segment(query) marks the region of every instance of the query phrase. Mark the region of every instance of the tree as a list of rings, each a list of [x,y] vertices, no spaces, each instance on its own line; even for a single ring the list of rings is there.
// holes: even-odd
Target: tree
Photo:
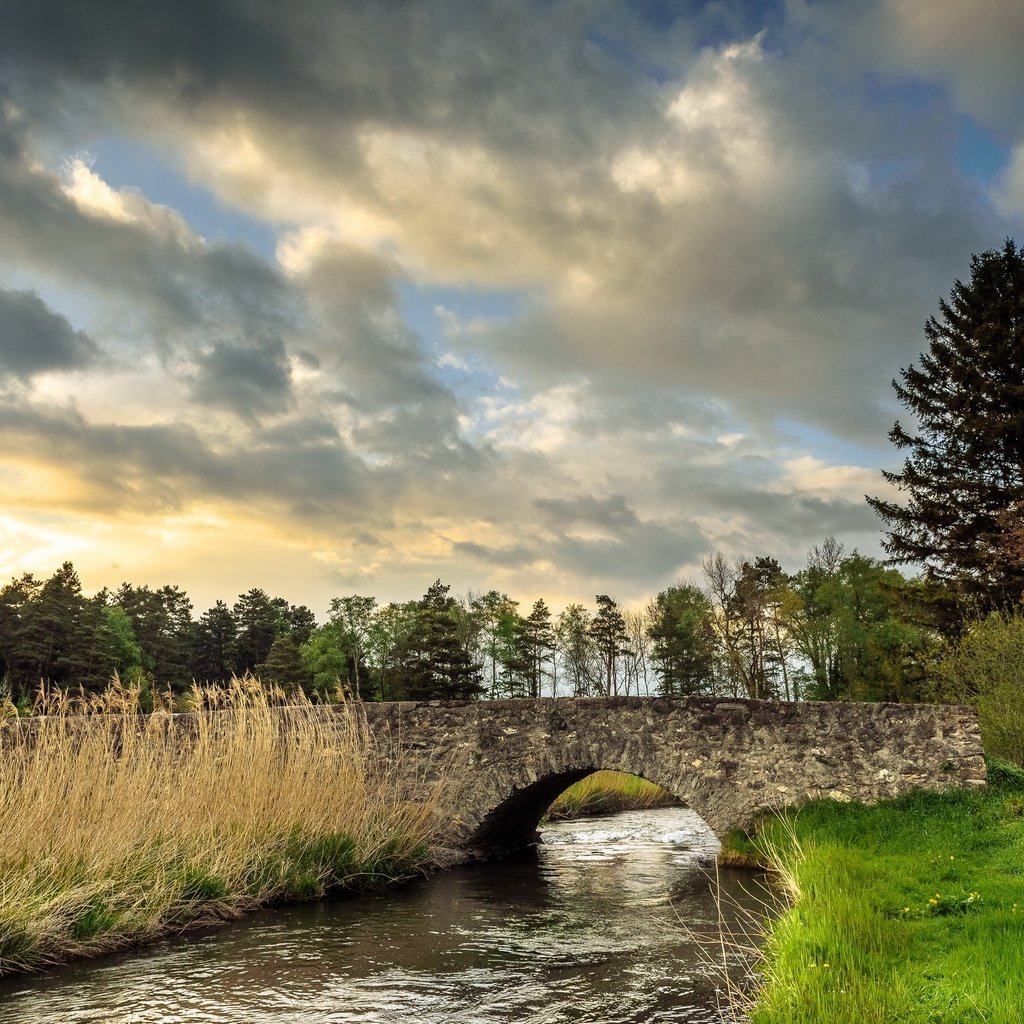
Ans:
[[[191,671],[192,678],[201,683],[213,682],[226,683],[235,672],[232,654],[236,631],[235,621],[231,609],[219,599],[215,605],[202,615],[193,632]]]
[[[160,688],[171,686],[181,691],[191,682],[191,645],[194,633],[194,625],[191,617],[192,605],[186,593],[176,586],[165,585],[157,591],[145,586],[136,587],[124,582],[112,598],[113,605],[123,608],[131,620],[134,634],[142,650],[142,666],[154,684]]]
[[[597,603],[597,612],[588,625],[588,632],[595,645],[601,661],[605,680],[604,695],[611,696],[618,693],[618,677],[616,671],[619,657],[632,655],[625,621],[618,604],[607,595],[597,595],[595,599]]]
[[[352,595],[342,598],[332,599],[329,609],[329,619],[340,627],[340,646],[347,654],[348,679],[353,695],[358,699],[362,699],[363,679],[366,673],[365,662],[370,644],[371,630],[377,603],[374,597]]]
[[[31,603],[37,595],[42,584],[31,574],[25,573],[20,578],[12,579],[0,592],[0,680],[5,684],[7,694],[15,704],[26,697],[29,688],[33,685],[21,644],[25,618]]]
[[[288,631],[288,625],[282,614],[281,602],[270,598],[265,591],[259,588],[254,588],[240,595],[232,609],[236,630],[232,645],[231,654],[235,669],[240,675],[254,671],[256,666],[265,661],[277,636]]]
[[[479,671],[460,636],[457,603],[448,593],[451,588],[437,579],[420,601],[412,645],[416,653],[406,685],[408,697],[412,699],[458,699],[478,696],[482,690]]]
[[[473,630],[484,669],[488,678],[488,697],[513,696],[516,670],[523,667],[519,664],[518,637],[520,618],[518,611],[518,603],[506,594],[492,590],[480,595],[473,596],[469,603],[469,611],[476,628]]]
[[[982,607],[1002,607],[1018,600],[1024,590],[1024,567],[1009,560],[990,557],[1006,527],[999,517],[1024,500],[1024,253],[1009,239],[1001,249],[972,255],[970,283],[954,282],[948,302],[939,300],[939,317],[930,317],[924,327],[929,346],[916,365],[901,370],[902,382],[892,381],[899,401],[916,418],[917,428],[905,429],[898,421],[888,435],[898,450],[909,452],[901,472],[884,471],[882,475],[908,497],[905,505],[875,496],[867,499],[890,528],[884,543],[894,561],[923,563],[929,578],[977,600]]]
[[[312,677],[301,656],[299,646],[291,633],[282,633],[275,638],[265,661],[255,668],[255,675],[265,684],[272,684],[287,690],[305,688],[311,683]]]
[[[659,593],[651,603],[647,633],[653,645],[652,655],[659,677],[659,692],[664,695],[682,695],[712,692],[717,646],[711,602],[699,588],[689,583],[681,583]]]
[[[538,699],[542,694],[542,684],[545,673],[543,667],[545,662],[552,659],[555,648],[555,633],[551,621],[551,613],[543,599],[538,599],[534,604],[529,615],[519,621],[518,636],[520,657],[527,686],[528,696]]]
[[[856,552],[841,558],[841,547],[832,542],[833,557],[826,557],[819,548],[810,553],[808,566],[792,578],[792,602],[787,610],[787,626],[797,652],[808,667],[802,670],[808,695],[816,699],[840,699],[904,701],[921,699],[924,661],[934,643],[934,631],[921,621],[923,583],[907,579],[897,570]]]
[[[591,617],[587,609],[581,604],[574,603],[567,606],[559,615],[555,624],[555,633],[557,646],[574,697],[587,696],[598,688],[595,645],[589,630]]]
[[[344,686],[350,675],[350,656],[346,647],[344,625],[335,621],[330,621],[314,630],[309,639],[300,646],[300,655],[305,668],[311,677],[313,690],[322,699],[327,699]]]
[[[410,601],[402,604],[392,602],[378,610],[371,623],[368,640],[369,655],[374,664],[378,692],[381,700],[401,700],[407,695],[409,682],[415,670],[415,643],[420,610],[418,601]]]
[[[778,562],[773,557],[761,556],[752,562],[740,558],[730,565],[719,551],[704,561],[704,572],[715,613],[713,620],[724,657],[727,676],[733,693],[756,699],[770,699],[789,693],[786,638],[782,624],[782,612],[788,581]]]
[[[78,576],[71,562],[66,562],[34,592],[22,608],[13,642],[15,659],[23,673],[25,684],[31,686],[43,681],[61,686],[74,685],[77,681],[71,678],[71,669],[85,601]]]

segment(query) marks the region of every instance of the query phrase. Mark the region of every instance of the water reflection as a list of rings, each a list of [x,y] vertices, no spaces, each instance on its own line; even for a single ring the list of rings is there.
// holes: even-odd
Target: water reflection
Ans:
[[[262,913],[229,927],[166,942],[140,952],[70,966],[46,977],[9,980],[0,987],[0,1021],[124,1024],[297,1024],[303,1022],[382,1024],[504,1024],[511,1021],[532,1024],[720,1021],[714,984],[686,930],[714,932],[717,914],[701,864],[711,860],[717,844],[700,819],[685,809],[675,808],[551,825],[536,858],[456,870],[389,892]],[[739,883],[750,878],[733,875],[722,879],[730,894],[750,904]]]

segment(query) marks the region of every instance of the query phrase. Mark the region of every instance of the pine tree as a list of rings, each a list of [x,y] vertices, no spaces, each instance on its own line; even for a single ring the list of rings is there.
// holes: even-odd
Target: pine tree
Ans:
[[[65,562],[39,589],[23,607],[14,641],[17,657],[27,674],[29,685],[35,686],[41,681],[62,686],[77,686],[77,680],[71,678],[75,643],[85,602],[78,576],[71,562]]]
[[[917,419],[916,433],[896,422],[889,436],[896,449],[909,451],[901,472],[883,472],[884,478],[908,495],[906,505],[872,496],[867,500],[891,528],[884,543],[894,561],[923,563],[930,578],[976,598],[984,608],[1018,601],[1024,588],[1024,567],[992,556],[1000,549],[1006,511],[1024,503],[1024,253],[1009,239],[1002,248],[972,256],[970,282],[955,281],[948,302],[939,301],[940,317],[930,317],[924,328],[930,346],[917,365],[901,370],[902,383],[893,381],[898,399]]]
[[[223,601],[219,600],[201,616],[193,631],[191,670],[192,679],[202,684],[210,682],[225,683],[231,678],[235,670],[232,653],[236,631],[236,624],[231,610]]]
[[[410,699],[460,699],[478,696],[482,690],[480,674],[459,634],[459,625],[456,619],[456,601],[448,595],[450,587],[437,580],[428,590],[419,603],[415,634],[413,641],[417,654],[407,681],[407,694]]]
[[[618,679],[616,668],[619,656],[632,656],[625,621],[618,604],[609,595],[597,595],[595,599],[598,607],[595,615],[588,625],[588,632],[596,647],[603,667],[605,676],[604,696],[612,696],[618,692]]]
[[[647,632],[653,644],[652,656],[659,674],[659,692],[664,695],[682,695],[709,692],[712,688],[717,647],[713,620],[713,609],[707,597],[696,585],[681,583],[659,593],[650,606],[650,623]]]
[[[301,656],[299,646],[292,634],[280,634],[273,641],[265,661],[255,667],[254,674],[266,685],[275,685],[287,690],[306,688],[312,683],[312,674],[306,666]]]
[[[280,602],[276,603],[262,588],[253,588],[239,596],[231,610],[236,629],[230,654],[236,671],[239,675],[254,671],[256,666],[262,664],[268,656],[274,641],[281,634],[288,632],[288,627],[281,613]]]
[[[529,696],[535,698],[542,696],[543,664],[553,658],[555,647],[555,634],[551,619],[551,613],[543,599],[538,599],[534,604],[530,613],[526,618],[520,620],[519,635],[519,647]]]

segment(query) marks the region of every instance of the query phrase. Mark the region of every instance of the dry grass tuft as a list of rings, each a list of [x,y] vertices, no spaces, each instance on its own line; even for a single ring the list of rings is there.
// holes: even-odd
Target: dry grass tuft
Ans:
[[[374,884],[425,868],[436,838],[438,791],[417,804],[405,798],[398,782],[397,759],[371,735],[357,705],[325,708],[294,697],[287,707],[252,680],[238,680],[226,691],[193,690],[190,715],[174,717],[166,707],[146,717],[137,713],[137,693],[116,684],[101,700],[48,694],[42,716],[0,723],[0,901],[0,974],[115,949],[198,924],[231,918],[254,906],[280,900],[314,897],[336,888]]]

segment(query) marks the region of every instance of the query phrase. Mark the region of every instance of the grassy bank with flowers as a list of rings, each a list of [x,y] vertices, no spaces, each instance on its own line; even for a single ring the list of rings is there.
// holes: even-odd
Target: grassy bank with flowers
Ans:
[[[240,683],[225,691],[195,691],[185,728],[166,710],[139,716],[131,692],[115,690],[85,706],[57,695],[37,718],[3,721],[0,737],[0,974],[136,945],[170,933],[236,917],[248,909],[275,902],[316,897],[335,890],[376,886],[426,869],[433,860],[439,793],[435,790],[413,803],[401,788],[394,763],[366,728],[356,705],[330,709],[291,699],[287,708],[256,685]],[[30,728],[30,743],[14,734]]]
[[[1024,1021],[1024,772],[1007,766],[992,766],[989,787],[982,792],[914,793],[872,806],[823,802],[763,823],[752,844],[739,839],[727,844],[726,856],[734,862],[759,860],[771,868],[787,895],[790,907],[770,924],[759,970],[761,981],[748,1010],[752,1024],[1017,1024]]]

